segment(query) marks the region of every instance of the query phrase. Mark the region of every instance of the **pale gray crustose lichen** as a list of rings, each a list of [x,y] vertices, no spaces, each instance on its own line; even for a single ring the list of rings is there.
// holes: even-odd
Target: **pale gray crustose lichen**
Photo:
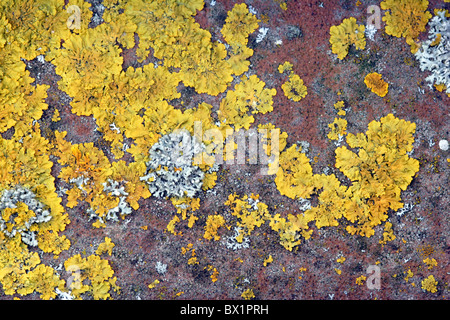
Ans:
[[[204,151],[204,145],[198,142],[196,138],[191,136],[187,130],[177,130],[161,137],[151,148],[149,152],[150,156],[150,160],[146,163],[147,167],[146,175],[140,178],[147,182],[151,195],[159,198],[174,197],[182,197],[186,196],[192,198],[200,191],[203,183],[204,173],[199,167],[193,164],[194,157]]]
[[[15,187],[3,191],[0,198],[0,213],[1,213],[7,208],[15,209],[20,202],[25,204],[28,208],[30,210],[34,212],[34,216],[31,217],[20,226],[16,225],[15,220],[16,214],[10,216],[7,222],[4,220],[4,216],[0,214],[0,229],[7,237],[14,237],[18,232],[21,236],[21,240],[26,244],[32,246],[37,246],[36,233],[29,230],[33,224],[48,222],[52,217],[49,210],[45,209],[45,205],[36,199],[36,195],[30,190],[19,185]],[[6,224],[12,224],[12,228],[8,228]]]
[[[429,27],[428,39],[422,43],[421,47],[415,54],[416,59],[419,61],[421,71],[430,71],[432,74],[425,78],[431,88],[433,84],[439,85],[443,84],[446,85],[446,93],[450,93],[450,21],[445,16],[445,11],[440,11],[429,22]],[[433,43],[439,36],[440,34],[440,39],[439,43]]]

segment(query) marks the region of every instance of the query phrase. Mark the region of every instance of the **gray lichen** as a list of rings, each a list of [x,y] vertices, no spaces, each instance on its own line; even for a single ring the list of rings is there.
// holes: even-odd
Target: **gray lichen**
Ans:
[[[52,217],[49,210],[44,209],[45,205],[36,199],[36,195],[28,189],[18,185],[15,188],[4,190],[0,198],[0,229],[7,237],[14,237],[18,232],[21,236],[21,240],[26,244],[32,246],[37,246],[38,242],[37,241],[35,232],[29,230],[33,224],[48,222]],[[30,211],[34,212],[34,216],[32,216],[26,221],[23,224],[17,225],[15,221],[17,214],[11,215],[5,222],[3,211],[7,208],[15,209],[20,202],[26,205]]]
[[[200,191],[203,183],[204,173],[199,167],[193,164],[194,157],[199,154],[204,150],[204,146],[200,143],[186,130],[178,130],[163,136],[152,146],[149,152],[150,156],[150,160],[146,163],[147,167],[146,175],[140,179],[146,181],[152,195],[159,198],[174,197],[182,197],[186,196],[192,198]]]
[[[443,84],[447,86],[446,93],[450,93],[450,21],[445,16],[445,12],[441,11],[429,21],[429,25],[430,29],[429,30],[428,40],[424,41],[420,49],[416,52],[415,57],[419,61],[421,71],[429,71],[432,73],[425,79],[429,83],[430,87],[434,84]],[[433,43],[440,35],[440,40],[438,44]]]
[[[120,182],[112,180],[113,179],[108,179],[107,182],[103,183],[103,190],[106,194],[110,196],[114,196],[119,198],[119,202],[117,206],[113,208],[109,209],[105,217],[106,220],[111,221],[115,221],[115,222],[119,221],[119,217],[124,216],[130,214],[132,210],[129,204],[126,200],[129,194],[125,191],[124,187]],[[90,219],[99,219],[101,223],[104,223],[104,220],[96,214],[92,208],[90,208],[86,211],[90,214]]]

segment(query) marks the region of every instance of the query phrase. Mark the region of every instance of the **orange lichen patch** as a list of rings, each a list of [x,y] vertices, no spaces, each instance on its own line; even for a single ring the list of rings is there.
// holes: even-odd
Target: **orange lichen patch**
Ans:
[[[356,49],[361,50],[365,48],[366,43],[364,31],[365,31],[365,25],[357,25],[356,19],[353,17],[349,18],[344,20],[340,25],[336,26],[331,26],[330,31],[330,43],[332,47],[332,52],[337,55],[338,59],[343,60],[347,56],[349,47],[352,45],[355,45]]]
[[[429,257],[431,255],[435,252],[435,249],[430,245],[421,245],[417,250],[421,255],[423,257]]]
[[[388,83],[382,79],[382,75],[377,73],[370,73],[365,77],[364,82],[369,89],[374,93],[381,97],[384,97],[388,92]]]
[[[430,12],[426,11],[429,3],[427,0],[385,0],[380,3],[381,8],[384,10],[388,10],[383,17],[382,20],[386,22],[385,30],[387,34],[397,37],[404,37],[406,41],[411,47],[411,52],[415,53],[419,47],[416,43],[417,38],[421,32],[424,32],[428,21],[432,16]]]

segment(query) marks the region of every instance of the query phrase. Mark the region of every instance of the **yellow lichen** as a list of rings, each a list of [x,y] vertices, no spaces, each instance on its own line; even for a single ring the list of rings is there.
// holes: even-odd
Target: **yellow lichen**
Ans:
[[[307,88],[304,84],[302,79],[296,74],[291,74],[288,81],[287,81],[281,86],[286,97],[292,100],[297,102],[304,98],[307,94]]]
[[[364,25],[358,25],[354,17],[349,18],[344,20],[340,25],[336,26],[331,26],[330,31],[330,43],[332,47],[332,52],[337,55],[337,56],[341,61],[347,56],[350,45],[355,45],[355,48],[359,50],[363,50],[366,44],[365,35],[365,29]]]
[[[243,76],[240,83],[236,84],[233,91],[228,91],[226,97],[221,100],[220,104],[220,108],[218,112],[218,117],[221,124],[221,130],[225,130],[227,128],[231,128],[237,131],[241,128],[249,129],[250,125],[254,122],[253,114],[261,113],[264,114],[273,110],[273,97],[276,93],[276,89],[271,89],[265,88],[265,83],[259,79],[256,75],[249,76],[251,77]]]
[[[273,258],[270,254],[269,257],[264,260],[263,262],[263,266],[267,266],[269,264],[273,262]]]
[[[437,262],[434,258],[430,259],[429,257],[423,260],[423,261],[427,266],[428,270],[432,270],[433,267],[437,266]]]
[[[291,62],[287,61],[283,62],[285,63],[279,65],[278,68],[278,72],[282,74],[283,73],[291,74],[293,71],[293,64]]]
[[[49,152],[50,146],[48,141],[40,136],[40,131],[39,126],[35,126],[28,136],[21,138],[20,141],[0,139],[0,175],[2,178],[0,182],[0,192],[11,189],[18,185],[27,188],[36,196],[36,200],[44,204],[50,213],[51,218],[47,223],[32,224],[30,231],[36,232],[37,239],[39,248],[45,252],[52,252],[57,255],[63,250],[67,249],[70,243],[64,236],[59,237],[58,232],[64,230],[66,225],[70,222],[61,204],[61,200],[56,193],[56,189],[54,183],[54,178],[51,174],[51,169],[53,165],[49,158]],[[18,228],[27,215],[35,215],[22,203],[18,203],[14,218]],[[6,210],[1,215],[13,214]],[[20,232],[14,236],[20,238]]]
[[[208,271],[212,271],[212,274],[210,276],[211,280],[213,283],[217,281],[218,279],[219,272],[214,266],[210,265],[209,265],[203,269],[206,269]]]
[[[244,291],[241,295],[241,297],[245,299],[245,300],[249,300],[256,297],[255,296],[255,295],[252,289],[248,289]]]
[[[312,168],[306,155],[300,151],[303,150],[295,145],[293,145],[280,154],[280,168],[277,173],[275,180],[277,187],[281,194],[293,199],[297,198],[301,198],[305,199],[310,197],[314,190],[314,186]]]
[[[258,23],[259,21],[256,16],[250,13],[246,4],[242,3],[240,4],[235,4],[232,10],[228,12],[228,15],[225,21],[225,23],[221,31],[225,40],[231,45],[235,43],[246,45],[248,41],[248,35],[254,32],[258,27]]]
[[[361,133],[355,136],[351,133],[347,135],[347,142],[351,148],[359,148],[360,153],[356,154],[345,147],[336,148],[336,166],[353,182],[346,193],[350,201],[345,204],[344,216],[352,222],[359,221],[359,227],[348,226],[347,231],[368,236],[373,234],[371,227],[379,224],[386,219],[388,209],[397,210],[403,207],[400,196],[401,190],[406,190],[414,175],[419,170],[419,162],[409,157],[406,153],[412,150],[413,134],[416,124],[395,118],[392,113],[378,121],[372,121],[366,134]]]
[[[86,30],[86,32],[81,34],[72,34],[65,39],[64,46],[57,50],[53,51],[46,56],[56,66],[55,72],[62,77],[58,83],[59,87],[72,97],[78,97],[80,92],[85,93],[89,93],[94,96],[99,95],[103,89],[103,87],[109,83],[114,75],[118,75],[122,69],[123,58],[120,56],[121,50],[118,46],[113,44],[102,36],[107,30],[108,25],[102,24],[96,28]],[[82,115],[89,115],[88,106],[81,103],[75,103],[76,99],[72,104],[75,112]]]
[[[175,231],[175,225],[180,221],[179,217],[175,215],[170,221],[167,226],[166,229],[166,230],[175,235],[180,235],[183,233]]]
[[[345,102],[343,101],[339,101],[334,104],[335,109],[339,112],[336,113],[340,116],[344,116],[346,115],[346,111],[344,110],[343,109],[345,105]]]
[[[239,228],[239,234],[236,238],[237,242],[242,242],[245,235],[250,235],[253,230],[257,227],[259,227],[264,223],[266,218],[268,214],[268,208],[266,204],[257,200],[250,198],[246,195],[240,198],[235,194],[230,194],[227,201],[226,200],[225,205],[229,206],[232,210],[232,215],[237,217],[239,219],[237,225]]]
[[[29,251],[26,245],[21,242],[19,238],[15,237],[10,239],[0,233],[0,282],[3,287],[3,292],[7,295],[12,295],[16,293],[23,295],[27,295],[35,291],[41,293],[41,299],[48,299],[56,297],[56,288],[63,289],[65,282],[61,280],[54,270],[47,266],[42,264],[38,253]]]
[[[223,226],[225,225],[225,220],[222,215],[209,215],[207,219],[206,224],[204,228],[205,232],[203,236],[206,240],[211,240],[213,237],[215,241],[220,240],[220,236],[217,233],[218,229]]]
[[[346,135],[347,131],[346,132],[347,124],[347,120],[340,118],[335,118],[333,122],[327,126],[332,130],[328,133],[327,137],[331,140],[338,140],[341,138]]]
[[[386,222],[385,225],[383,235],[383,239],[378,242],[381,244],[385,244],[389,241],[395,240],[396,238],[396,237],[393,232],[392,225],[390,222]]]
[[[357,285],[361,285],[365,282],[363,281],[366,281],[366,276],[362,275],[360,277],[356,278],[355,284],[356,283]]]
[[[268,166],[266,174],[269,175],[273,175],[277,173],[279,165],[279,154],[285,149],[287,142],[288,134],[285,132],[280,132],[280,129],[276,128],[274,124],[269,123],[267,124],[262,124],[258,125],[259,142],[268,157],[267,161]],[[262,156],[260,154],[260,163],[265,163],[261,160]]]
[[[111,257],[112,252],[112,248],[113,249],[115,245],[112,241],[111,243],[111,238],[107,237],[105,237],[105,241],[100,244],[95,252],[97,255],[101,255],[103,253],[108,253]]]
[[[302,238],[309,239],[313,230],[308,230],[308,220],[305,216],[301,214],[295,215],[289,214],[287,219],[280,216],[280,214],[275,214],[274,216],[269,218],[269,225],[273,230],[279,234],[280,239],[280,243],[286,250],[292,251],[294,247],[300,244]]]
[[[172,204],[177,208],[177,214],[181,214],[181,218],[184,222],[184,220],[188,219],[188,228],[192,228],[196,220],[198,220],[194,213],[200,206],[200,198],[191,198],[185,197],[179,198],[173,197],[169,200],[171,200]],[[176,223],[181,221],[178,216],[174,216],[174,217],[171,221],[167,227],[167,230],[174,234],[182,234],[180,233],[176,233],[174,229]]]
[[[343,256],[342,256],[337,259],[335,260],[339,263],[342,263],[346,261],[346,258]]]
[[[409,268],[408,271],[406,273],[406,277],[403,279],[407,282],[409,282],[409,279],[413,277],[414,275],[414,274]]]
[[[430,12],[426,11],[429,3],[427,0],[385,0],[380,3],[381,9],[387,10],[382,20],[386,22],[385,30],[387,34],[397,37],[401,37],[405,38],[407,43],[411,46],[411,52],[414,53],[418,50],[419,46],[416,41],[421,32],[424,32],[428,21],[432,16]]]
[[[150,284],[148,286],[149,289],[152,289],[156,287],[160,282],[157,278],[156,280],[155,280]]]
[[[374,234],[373,228],[387,219],[388,209],[397,210],[403,207],[400,196],[401,190],[405,190],[420,167],[418,161],[410,158],[407,154],[411,150],[414,139],[412,135],[415,129],[415,124],[396,118],[391,114],[378,121],[374,121],[369,124],[369,130],[364,134],[348,134],[346,140],[351,148],[360,148],[358,155],[344,146],[336,149],[336,166],[353,183],[348,187],[343,186],[334,175],[313,174],[309,159],[295,144],[280,154],[280,167],[275,178],[275,182],[280,193],[294,199],[309,199],[314,193],[319,193],[317,206],[306,208],[303,214],[297,215],[296,219],[301,219],[301,228],[292,231],[301,230],[309,238],[308,223],[314,221],[317,227],[335,226],[339,224],[338,220],[343,217],[356,225],[349,224],[345,229],[352,234],[356,233],[369,237]],[[275,231],[289,231],[291,227],[284,218],[274,216],[271,222]],[[299,235],[291,231],[282,237],[288,240],[288,250],[299,243]],[[394,236],[389,235],[389,240]]]
[[[48,85],[32,85],[34,79],[29,76],[30,72],[24,68],[27,66],[19,58],[24,56],[23,49],[18,46],[16,42],[11,39],[12,43],[4,48],[0,47],[0,59],[2,63],[0,66],[0,73],[2,77],[0,84],[0,132],[4,132],[14,126],[14,136],[19,138],[27,134],[31,123],[41,118],[43,111],[49,107],[46,103]],[[11,11],[9,7],[6,12]],[[6,11],[0,11],[1,14]]]
[[[109,263],[108,260],[103,260],[95,254],[83,259],[79,254],[71,257],[65,261],[64,266],[66,270],[72,274],[73,278],[72,282],[68,285],[71,290],[71,294],[77,299],[81,299],[83,294],[90,294],[96,300],[101,299],[105,300],[111,297],[109,292],[112,287],[116,292],[119,288],[116,284],[117,277],[113,277],[114,272]]]
[[[165,3],[151,2],[145,2],[141,0],[132,0],[125,8],[124,13],[137,27],[136,31],[140,40],[137,52],[141,61],[147,57],[150,48],[153,49],[155,57],[164,61],[164,65],[168,67],[180,68],[180,79],[188,86],[193,86],[198,93],[205,93],[216,95],[226,90],[228,83],[232,81],[232,68],[226,59],[227,52],[223,44],[211,41],[211,34],[206,30],[202,29],[192,16],[205,5],[203,1],[185,2],[175,2],[169,1]]]
[[[435,279],[433,275],[429,275],[428,277],[423,280],[422,279],[421,286],[422,284],[422,289],[428,291],[432,293],[436,293],[437,291],[437,287],[436,287],[438,283]]]
[[[205,129],[216,129],[223,133],[249,129],[255,120],[254,115],[272,112],[275,89],[268,88],[256,75],[247,75],[253,50],[248,47],[249,37],[260,25],[245,3],[236,4],[228,14],[221,32],[226,45],[201,27],[194,16],[205,5],[202,0],[186,1],[103,0],[103,23],[94,22],[90,3],[82,0],[32,0],[28,1],[6,0],[0,4],[0,133],[11,138],[0,137],[0,193],[19,187],[29,189],[50,214],[49,221],[30,225],[29,229],[36,237],[36,247],[30,250],[21,234],[37,213],[23,201],[0,211],[4,226],[0,234],[0,281],[5,295],[26,295],[36,292],[43,299],[55,299],[60,292],[78,298],[111,299],[111,288],[118,290],[111,264],[98,256],[105,253],[111,255],[114,244],[107,236],[91,256],[85,257],[78,254],[67,259],[63,265],[70,276],[66,282],[56,270],[41,262],[40,253],[50,253],[56,259],[71,246],[69,239],[60,233],[70,221],[59,196],[66,192],[64,203],[69,209],[80,205],[95,220],[94,227],[105,227],[106,219],[116,212],[121,219],[139,207],[139,200],[150,197],[149,188],[140,178],[145,174],[150,149],[161,136],[181,128],[195,134],[194,123],[200,121]],[[366,134],[347,135],[347,144],[358,150],[357,154],[345,147],[336,151],[336,166],[350,181],[350,186],[342,185],[335,175],[314,174],[309,159],[294,145],[286,151],[287,133],[262,137],[262,145],[267,156],[278,138],[277,156],[269,162],[269,174],[276,174],[275,184],[282,194],[303,202],[301,213],[270,213],[271,209],[255,195],[229,195],[227,203],[232,215],[208,215],[205,224],[201,214],[194,214],[200,207],[200,198],[170,198],[177,212],[171,217],[166,230],[181,236],[182,220],[191,229],[199,219],[204,225],[204,238],[219,240],[218,229],[235,223],[239,231],[236,241],[241,242],[268,221],[268,227],[278,235],[280,244],[291,251],[304,239],[310,239],[312,231],[308,223],[315,223],[316,227],[336,226],[342,218],[346,218],[348,232],[371,236],[375,227],[387,219],[387,212],[402,207],[400,192],[406,189],[419,165],[406,154],[411,150],[413,125],[389,116],[370,124]],[[68,94],[72,113],[93,118],[101,137],[95,146],[92,142],[76,143],[57,130],[45,135],[50,141],[42,137],[39,124],[46,109],[48,86],[30,77],[25,65],[35,58],[44,64],[52,63],[58,76],[58,88]],[[400,4],[385,0],[381,6],[389,7],[386,30],[393,27],[395,19],[409,21],[402,35],[410,43],[427,20],[426,1],[414,2],[400,0]],[[364,26],[358,26],[353,17],[330,29],[330,42],[339,59],[344,59],[352,43],[358,50],[365,47]],[[293,73],[293,64],[286,62],[277,70],[290,78],[281,87],[288,98],[298,102],[308,92],[299,76]],[[191,87],[198,93],[220,96],[220,107],[203,102],[196,106],[186,99],[180,100],[182,87]],[[219,174],[210,170],[214,161],[198,165],[205,173],[202,187],[205,191],[214,187]],[[329,139],[346,135],[346,119],[334,119]],[[203,158],[210,159],[223,150],[223,145],[201,138],[210,153]],[[56,126],[63,125],[68,111],[61,112],[53,107],[48,113]],[[203,263],[205,258],[199,259],[190,243],[181,253],[190,252],[187,263],[193,265]],[[211,273],[211,281],[217,282],[219,271],[209,263],[205,269]],[[385,223],[384,242],[393,237],[390,223]],[[125,59],[130,52],[138,55],[139,67]],[[244,299],[255,298],[253,290],[249,289],[241,293]],[[55,173],[61,181],[61,194],[55,192]],[[425,279],[421,286],[431,291],[431,279]],[[276,129],[271,123],[259,125],[259,129]],[[403,14],[397,12],[404,3],[410,5]],[[263,262],[264,267],[274,260],[270,254]],[[346,115],[341,104],[337,107],[339,116]],[[288,8],[286,2],[276,1],[284,11]],[[431,267],[438,263],[433,259],[424,263]],[[233,79],[238,83],[226,92]],[[180,296],[184,291],[175,290],[173,296]],[[160,282],[156,279],[148,288],[153,288]],[[309,201],[314,194],[314,207]],[[268,15],[261,15],[266,24]],[[59,163],[54,169],[52,160]],[[434,44],[439,44],[439,34]]]

